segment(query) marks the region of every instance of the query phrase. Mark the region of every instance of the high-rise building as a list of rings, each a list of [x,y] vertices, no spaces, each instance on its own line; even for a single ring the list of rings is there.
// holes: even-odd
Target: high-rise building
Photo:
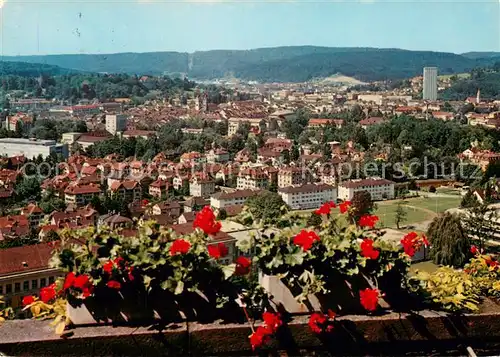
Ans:
[[[437,75],[438,71],[437,67],[425,67],[423,70],[423,99],[433,101],[437,100]]]
[[[127,119],[126,115],[120,114],[117,114],[113,115],[106,115],[106,129],[109,133],[114,135],[118,132],[122,132],[126,130],[127,126]]]

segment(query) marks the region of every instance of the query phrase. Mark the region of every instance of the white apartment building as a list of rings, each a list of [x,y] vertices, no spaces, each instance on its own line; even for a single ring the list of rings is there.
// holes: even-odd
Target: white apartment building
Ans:
[[[113,115],[106,115],[106,131],[113,135],[114,135],[118,132],[122,132],[126,131],[127,127],[127,116],[122,114],[115,114]]]
[[[23,155],[28,158],[38,157],[40,154],[44,159],[52,154],[60,154],[67,159],[68,155],[68,144],[59,144],[52,140],[25,139],[21,138],[2,138],[0,141],[0,156],[4,156],[9,157]]]
[[[262,169],[258,168],[251,168],[245,169],[240,171],[237,178],[237,190],[256,189],[264,189],[268,187],[269,183],[269,177]]]
[[[194,176],[191,180],[189,185],[190,195],[196,197],[205,197],[210,195],[215,192],[215,182],[211,178],[205,177],[198,177]]]
[[[337,197],[337,188],[333,186],[322,184],[307,184],[299,186],[293,186],[281,188],[278,189],[278,193],[286,204],[293,209],[312,209],[319,208],[323,203],[331,201],[336,201]]]
[[[437,67],[424,67],[423,74],[423,100],[437,101],[437,81],[438,71]]]
[[[228,135],[229,137],[235,134],[240,126],[245,122],[250,124],[251,128],[260,129],[260,125],[267,126],[265,121],[264,118],[230,118],[228,121]]]
[[[364,191],[369,192],[373,201],[389,199],[393,199],[395,196],[394,190],[395,186],[395,183],[389,180],[381,178],[371,178],[367,179],[362,179],[345,181],[338,186],[338,198],[344,200],[351,200],[353,197],[355,192]]]
[[[221,209],[230,206],[237,205],[241,205],[245,203],[247,199],[258,194],[261,190],[237,190],[233,192],[220,192],[213,194],[210,198],[210,205],[214,208]]]

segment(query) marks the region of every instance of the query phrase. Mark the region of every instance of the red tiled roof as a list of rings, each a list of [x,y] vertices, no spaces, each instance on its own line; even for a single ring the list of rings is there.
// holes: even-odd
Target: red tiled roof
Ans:
[[[196,230],[193,227],[192,223],[187,223],[183,224],[179,224],[173,225],[170,228],[178,235],[187,235],[192,233]],[[231,239],[231,238],[227,233],[220,231],[211,239],[216,240],[214,241],[227,240]]]
[[[0,276],[15,273],[28,272],[40,270],[49,268],[49,258],[50,260],[54,248],[45,243],[5,249],[0,249]]]
[[[365,179],[361,180],[353,180],[345,182],[344,182],[340,185],[349,188],[356,188],[364,186],[377,186],[394,184],[395,183],[391,181],[386,179]]]
[[[81,194],[96,193],[100,193],[101,189],[99,185],[93,184],[89,184],[87,185],[72,185],[68,186],[65,190],[65,194]]]

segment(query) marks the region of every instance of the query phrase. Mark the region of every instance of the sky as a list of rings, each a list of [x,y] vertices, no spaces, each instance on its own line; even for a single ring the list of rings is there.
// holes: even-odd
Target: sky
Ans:
[[[299,0],[295,1],[161,0],[0,0],[0,55],[32,55],[78,53],[103,53],[169,51],[190,52],[215,49],[247,49],[265,47],[299,45],[313,45],[339,47],[373,47],[439,51],[459,53],[471,51],[500,51],[500,0],[438,1],[426,0],[358,0],[328,1]]]

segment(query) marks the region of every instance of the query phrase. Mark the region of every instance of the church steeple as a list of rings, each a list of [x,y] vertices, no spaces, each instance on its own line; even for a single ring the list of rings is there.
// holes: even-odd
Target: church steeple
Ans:
[[[480,89],[478,88],[476,99],[476,104],[479,104],[480,102]]]

